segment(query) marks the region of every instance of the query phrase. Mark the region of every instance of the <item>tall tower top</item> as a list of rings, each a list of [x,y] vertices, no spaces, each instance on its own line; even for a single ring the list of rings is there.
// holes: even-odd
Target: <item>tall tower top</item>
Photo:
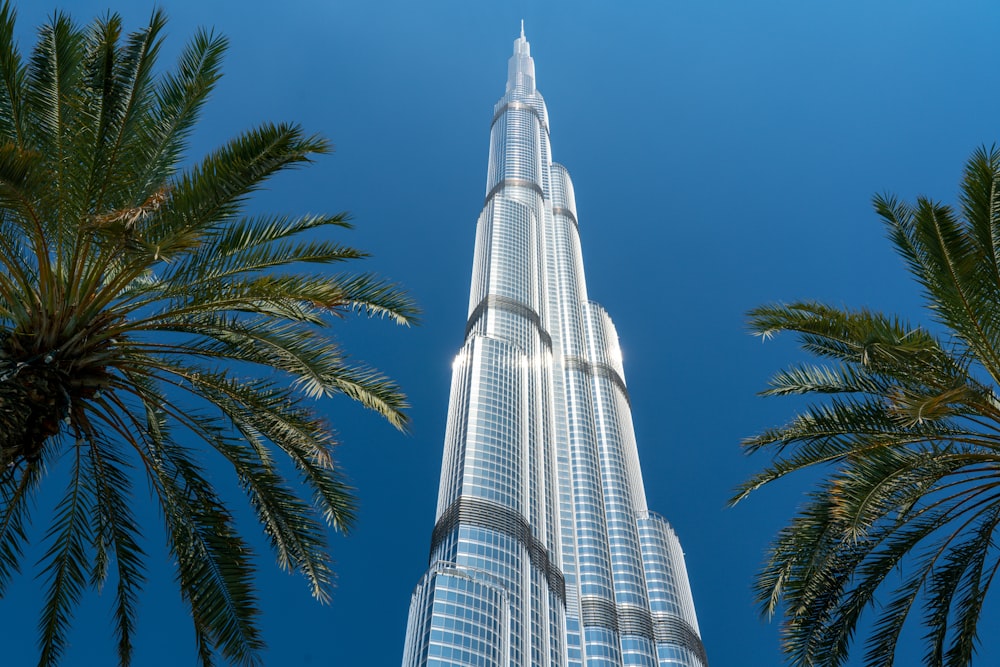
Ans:
[[[573,185],[566,169],[552,161],[545,102],[535,88],[534,65],[522,26],[510,56],[506,91],[493,108],[484,203],[476,224],[475,252],[464,343],[454,362],[435,526],[431,534],[430,566],[412,594],[402,667],[473,664],[489,667],[525,667],[543,662],[548,667],[655,665],[707,667],[680,542],[666,521],[648,512],[617,331],[605,310],[588,299]]]
[[[508,63],[508,70],[507,91],[518,89],[523,94],[529,95],[535,92],[535,77],[533,60],[530,54],[530,43],[525,39],[523,20],[522,18],[520,35],[514,42],[513,54]]]

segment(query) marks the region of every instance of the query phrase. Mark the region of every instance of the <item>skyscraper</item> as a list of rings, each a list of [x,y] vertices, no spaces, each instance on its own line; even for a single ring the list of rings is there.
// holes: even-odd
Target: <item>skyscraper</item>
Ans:
[[[573,186],[565,168],[551,161],[547,110],[535,84],[534,63],[522,29],[509,62],[506,90],[493,111],[485,203],[478,220],[469,311],[463,347],[455,358],[436,519],[431,539],[430,566],[412,595],[402,667],[707,667],[701,641],[681,547],[668,522],[647,510],[616,329],[605,311],[587,298]]]

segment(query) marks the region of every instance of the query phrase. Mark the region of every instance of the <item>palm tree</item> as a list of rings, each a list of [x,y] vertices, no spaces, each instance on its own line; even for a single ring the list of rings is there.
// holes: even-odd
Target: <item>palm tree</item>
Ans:
[[[247,197],[274,173],[308,163],[330,144],[292,124],[267,124],[243,133],[186,170],[180,168],[190,130],[218,77],[226,40],[210,32],[197,32],[171,73],[156,73],[165,15],[156,10],[145,29],[123,35],[121,17],[111,14],[83,29],[59,12],[42,29],[30,57],[23,58],[14,41],[14,10],[7,0],[0,7],[0,596],[19,567],[29,536],[32,500],[43,483],[61,483],[48,469],[64,470],[65,486],[45,533],[39,665],[55,665],[65,652],[68,627],[83,592],[111,582],[119,663],[128,666],[144,575],[144,553],[132,501],[136,484],[148,486],[159,508],[182,596],[191,612],[200,662],[210,665],[218,654],[233,664],[260,664],[260,639],[252,552],[203,466],[215,456],[231,466],[282,568],[303,573],[316,599],[329,599],[332,575],[323,522],[342,530],[351,524],[354,500],[331,456],[334,440],[310,399],[344,393],[404,429],[406,402],[393,381],[348,359],[327,333],[333,319],[355,312],[409,323],[416,309],[400,289],[370,275],[308,271],[300,263],[323,265],[362,258],[364,253],[328,240],[328,229],[348,227],[345,216],[257,216],[244,213]]]
[[[824,359],[823,365],[803,364],[775,374],[765,395],[829,394],[825,401],[800,412],[790,423],[745,440],[749,452],[762,451],[774,457],[768,467],[741,486],[734,503],[764,484],[811,466],[822,466],[823,477],[798,513],[774,540],[754,588],[765,613],[783,613],[783,650],[794,665],[843,665],[862,616],[872,621],[864,652],[864,665],[891,665],[903,626],[923,623],[924,665],[969,666],[978,642],[977,626],[987,593],[1000,566],[996,537],[1000,517],[1000,149],[978,150],[967,163],[958,210],[922,197],[910,205],[889,196],[875,197],[875,208],[887,226],[892,241],[921,287],[938,332],[869,310],[843,310],[812,302],[763,306],[749,313],[751,331],[766,338],[784,330],[796,334],[804,350]]]

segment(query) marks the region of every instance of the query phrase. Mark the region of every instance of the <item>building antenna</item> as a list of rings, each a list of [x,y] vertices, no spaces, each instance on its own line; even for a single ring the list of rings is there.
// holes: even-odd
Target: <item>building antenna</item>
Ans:
[[[525,39],[524,26],[524,21],[525,20],[521,19],[521,28],[520,35],[521,39]]]

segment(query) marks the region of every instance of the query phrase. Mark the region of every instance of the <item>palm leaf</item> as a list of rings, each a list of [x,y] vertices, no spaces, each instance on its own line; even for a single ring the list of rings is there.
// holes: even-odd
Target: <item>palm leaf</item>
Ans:
[[[40,482],[42,475],[42,466],[39,461],[29,462],[19,471],[13,466],[0,472],[0,549],[0,597],[2,597],[10,578],[20,570],[20,562],[27,539],[27,528],[30,520],[29,513],[31,500]]]
[[[969,666],[978,641],[978,620],[1000,561],[994,537],[1000,518],[1000,374],[1000,321],[996,316],[1000,295],[998,168],[1000,153],[995,149],[977,151],[967,164],[959,211],[923,197],[908,205],[887,194],[875,198],[875,206],[900,254],[920,286],[947,342],[902,319],[867,310],[844,310],[813,302],[763,306],[748,313],[751,332],[767,338],[782,332],[795,333],[803,349],[823,360],[822,364],[801,364],[776,373],[764,396],[803,395],[824,397],[822,402],[806,408],[785,424],[744,440],[748,452],[769,451],[772,462],[738,488],[733,503],[772,481],[817,465],[824,474],[806,504],[775,539],[754,587],[763,612],[784,615],[782,634],[785,656],[795,665],[845,665],[856,634],[868,614],[872,621],[864,655],[865,667],[893,665],[897,646],[908,622],[924,625],[925,665]]]
[[[25,116],[23,93],[26,86],[26,70],[24,66],[14,38],[15,10],[9,0],[4,0],[0,5],[0,135],[4,140],[12,143],[17,147],[24,147],[26,139]]]
[[[74,450],[75,457],[72,466],[70,481],[64,496],[57,506],[46,538],[51,544],[40,561],[44,564],[42,572],[48,583],[44,596],[42,615],[39,623],[41,652],[39,666],[56,665],[65,650],[73,609],[79,602],[87,583],[87,546],[91,539],[90,525],[87,519],[93,510],[94,502],[92,480],[84,472],[78,445]]]
[[[56,12],[24,63],[14,41],[14,9],[0,2],[0,594],[20,568],[31,536],[32,497],[46,479],[46,463],[64,450],[72,453],[72,465],[53,468],[53,478],[68,476],[66,492],[43,528],[45,549],[40,568],[46,582],[39,628],[40,664],[55,665],[66,658],[72,616],[87,589],[113,588],[112,621],[120,666],[132,664],[147,558],[133,506],[135,478],[144,478],[161,513],[181,595],[189,608],[199,662],[256,665],[262,661],[255,556],[237,529],[233,509],[205,471],[207,461],[222,460],[232,471],[281,568],[303,574],[314,598],[329,601],[333,579],[326,530],[347,530],[356,515],[354,494],[333,459],[334,437],[314,400],[342,394],[375,410],[400,429],[406,426],[406,401],[395,382],[343,352],[328,332],[331,324],[352,313],[415,322],[416,308],[399,286],[366,273],[317,274],[316,267],[369,256],[326,235],[349,228],[347,215],[247,215],[247,200],[273,176],[329,151],[328,140],[307,134],[298,125],[266,123],[243,133],[199,160],[183,154],[200,111],[219,77],[226,39],[201,30],[181,53],[176,70],[163,73],[158,64],[166,15],[155,9],[145,27],[126,34],[118,14],[109,14],[83,29]]]
[[[95,483],[96,505],[95,547],[100,551],[112,551],[117,576],[114,615],[120,665],[130,665],[133,646],[132,641],[137,623],[139,599],[145,577],[143,561],[145,554],[141,547],[140,529],[131,509],[131,482],[129,467],[111,442],[104,442],[99,438],[89,439],[87,451],[89,468],[88,473]],[[90,584],[101,589],[107,577],[107,565],[97,561]]]

